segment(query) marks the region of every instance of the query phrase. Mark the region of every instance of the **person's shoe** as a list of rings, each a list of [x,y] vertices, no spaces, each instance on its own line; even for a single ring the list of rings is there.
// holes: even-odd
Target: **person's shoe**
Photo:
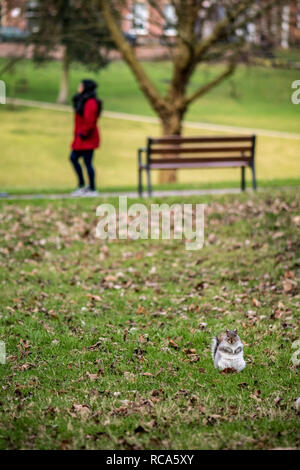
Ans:
[[[99,193],[95,190],[91,190],[90,188],[86,188],[86,189],[83,195],[85,197],[95,197],[99,195]]]
[[[80,187],[78,188],[70,194],[72,195],[70,196],[78,197],[83,196],[85,194],[86,190],[86,188],[82,187]]]

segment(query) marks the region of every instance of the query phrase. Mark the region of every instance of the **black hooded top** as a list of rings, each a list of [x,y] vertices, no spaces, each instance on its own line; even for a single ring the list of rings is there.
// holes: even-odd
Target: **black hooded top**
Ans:
[[[102,101],[97,98],[96,90],[98,86],[97,83],[92,80],[86,79],[82,81],[84,88],[83,92],[81,93],[77,93],[73,98],[73,105],[76,112],[82,116],[83,116],[84,111],[84,107],[87,100],[91,98],[95,98],[98,104],[98,115],[99,117],[102,111]]]

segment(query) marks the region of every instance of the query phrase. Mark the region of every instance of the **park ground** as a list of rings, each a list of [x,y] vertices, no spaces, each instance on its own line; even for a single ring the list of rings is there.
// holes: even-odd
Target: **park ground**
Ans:
[[[294,403],[299,394],[299,368],[292,362],[293,342],[299,339],[300,275],[299,214],[300,205],[299,190],[272,190],[256,194],[163,200],[167,202],[206,203],[205,247],[198,251],[187,251],[182,240],[120,240],[105,242],[95,238],[97,200],[85,200],[1,202],[0,262],[1,302],[1,326],[0,339],[6,343],[7,363],[0,366],[1,387],[0,406],[0,448],[8,449],[264,449],[300,447],[299,416]],[[223,374],[214,369],[210,349],[211,337],[225,328],[237,327],[245,346],[246,369],[238,374]],[[111,198],[104,201],[117,205],[117,200]]]
[[[96,208],[100,202],[119,203],[115,198],[17,201],[0,200],[0,281],[1,285],[0,340],[6,343],[7,361],[0,366],[0,449],[255,449],[300,448],[299,417],[295,402],[299,395],[299,367],[292,360],[294,341],[299,340],[300,274],[299,216],[300,206],[300,140],[260,136],[258,140],[257,163],[260,192],[221,196],[201,196],[144,200],[143,203],[205,203],[205,245],[200,251],[187,251],[182,240],[120,240],[105,242],[95,238]],[[71,113],[7,106],[0,106],[1,130],[0,190],[13,193],[64,192],[75,188],[74,176],[67,161],[72,131]],[[187,120],[266,129],[300,134],[299,107],[291,104],[291,83],[300,77],[296,71],[241,67],[236,75],[197,103],[187,115]],[[146,137],[161,132],[156,124],[121,120],[104,117],[101,123],[103,144],[96,157],[99,190],[136,189],[136,148],[144,145]],[[153,116],[124,64],[116,62],[98,76],[106,110]],[[55,102],[59,77],[59,64],[53,63],[39,69],[26,60],[5,77],[9,96],[51,102]],[[245,346],[246,369],[238,374],[223,374],[214,369],[210,349],[211,338],[223,329],[237,327]],[[236,170],[179,172],[177,188],[238,187],[240,173]],[[170,65],[163,62],[146,66],[160,89],[164,90],[170,75]],[[194,87],[216,72],[215,68],[200,67],[190,87]],[[71,77],[71,94],[83,76],[97,76],[75,67]],[[185,134],[205,133],[185,126]]]

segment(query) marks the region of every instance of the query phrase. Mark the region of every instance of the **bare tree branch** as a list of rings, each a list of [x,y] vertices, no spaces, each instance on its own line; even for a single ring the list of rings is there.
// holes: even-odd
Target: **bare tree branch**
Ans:
[[[100,6],[102,9],[103,14],[111,33],[113,39],[119,50],[122,54],[125,61],[127,62],[135,76],[141,89],[149,99],[150,103],[160,116],[168,108],[168,104],[160,94],[152,81],[146,73],[143,67],[138,59],[132,46],[125,40],[122,32],[114,16],[109,0],[100,0]]]
[[[25,53],[22,55],[17,57],[13,57],[9,59],[7,63],[6,63],[2,69],[0,69],[0,77],[5,73],[12,69],[13,68],[15,64],[24,59],[25,57]]]
[[[236,61],[232,61],[228,66],[222,73],[212,80],[201,87],[195,92],[191,95],[185,98],[185,105],[188,106],[193,102],[210,91],[212,89],[218,85],[227,78],[233,74],[235,70],[237,65]]]

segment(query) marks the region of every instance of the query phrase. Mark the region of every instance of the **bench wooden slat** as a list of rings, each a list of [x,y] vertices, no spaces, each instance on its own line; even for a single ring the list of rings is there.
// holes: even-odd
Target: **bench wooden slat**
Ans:
[[[225,161],[230,162],[236,162],[236,161],[240,162],[242,161],[246,163],[250,163],[252,157],[248,156],[243,157],[239,156],[235,156],[229,155],[231,156],[226,156],[222,157],[218,156],[208,157],[196,157],[176,158],[174,157],[157,159],[149,159],[149,164],[152,165],[164,163],[169,164],[169,163],[176,164],[183,166],[186,164],[199,163],[209,163],[213,161],[220,163],[224,163]]]
[[[241,147],[234,146],[214,147],[197,147],[191,148],[185,147],[181,147],[177,147],[159,148],[151,149],[151,155],[154,154],[190,154],[195,153],[193,154],[200,153],[218,153],[225,152],[223,153],[232,152],[251,152],[253,148],[249,146]]]
[[[166,136],[168,137],[156,138],[151,138],[151,144],[172,144],[178,142],[183,143],[202,143],[219,142],[223,143],[228,142],[251,142],[253,137],[251,136],[214,136],[192,137]]]
[[[249,162],[236,160],[234,161],[229,161],[225,160],[222,162],[217,162],[215,160],[208,162],[209,161],[201,162],[185,163],[181,165],[179,162],[173,163],[160,163],[150,164],[150,169],[182,169],[187,168],[185,169],[192,168],[210,168],[241,167],[247,167]]]

